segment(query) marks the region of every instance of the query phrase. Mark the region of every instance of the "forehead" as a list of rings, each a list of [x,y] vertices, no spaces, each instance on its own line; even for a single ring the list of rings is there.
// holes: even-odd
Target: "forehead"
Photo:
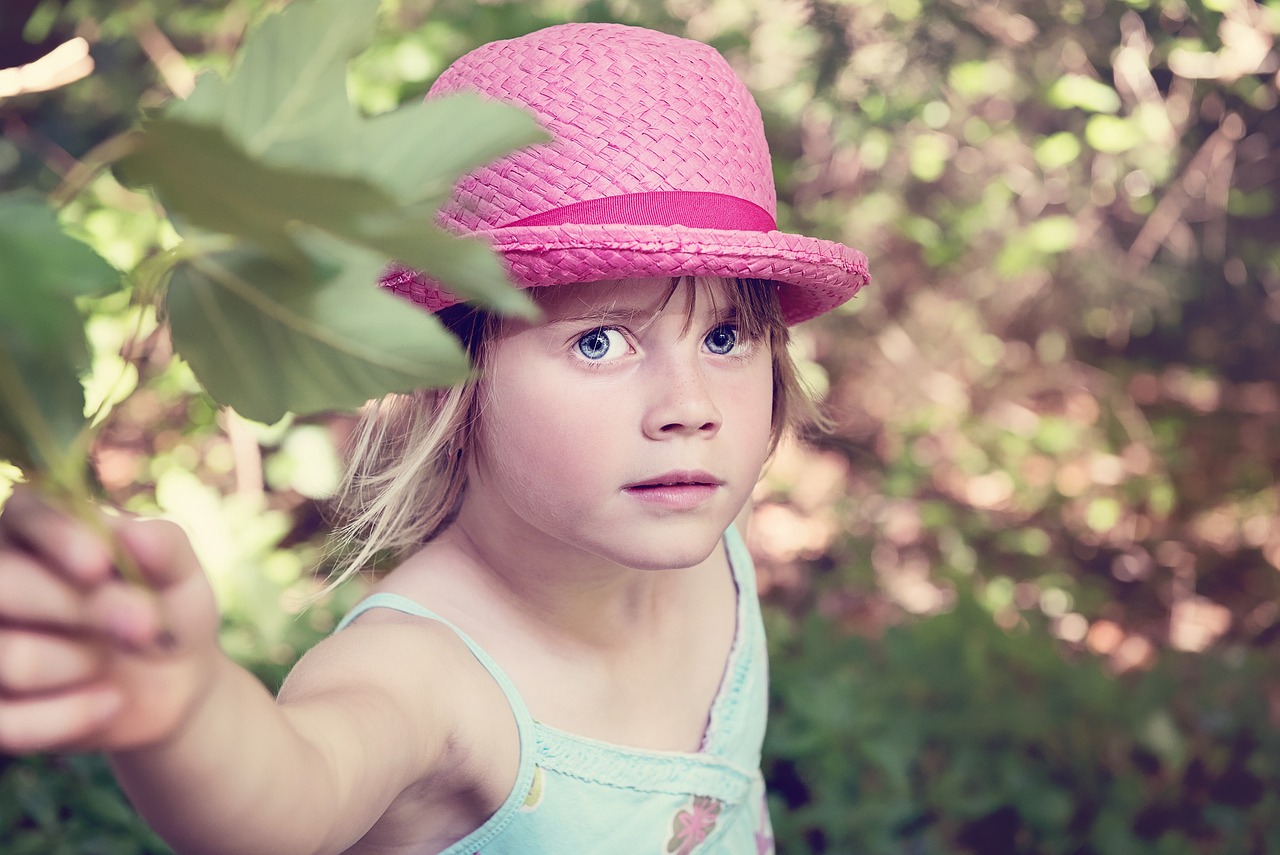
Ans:
[[[681,312],[688,312],[691,297],[697,309],[731,306],[736,303],[734,289],[725,280],[718,277],[697,277],[689,287],[683,278],[655,277],[560,285],[533,289],[529,293],[543,312],[546,322],[603,315],[628,314],[651,317],[669,308]],[[696,291],[696,298],[689,292]]]

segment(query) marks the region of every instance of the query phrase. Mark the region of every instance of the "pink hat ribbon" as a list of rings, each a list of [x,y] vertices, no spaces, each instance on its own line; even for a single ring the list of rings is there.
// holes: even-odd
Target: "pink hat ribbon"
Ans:
[[[843,304],[869,281],[866,256],[842,243],[778,231],[773,170],[760,109],[729,63],[711,46],[661,32],[616,24],[583,23],[560,25],[481,46],[455,61],[432,86],[430,98],[466,91],[527,108],[551,136],[553,141],[516,151],[461,178],[440,211],[440,224],[455,233],[477,235],[501,255],[513,285],[525,288],[648,277],[709,276],[775,281],[783,318],[791,325]],[[393,266],[383,278],[383,285],[434,312],[459,300],[428,277]]]
[[[650,191],[615,195],[582,201],[529,216],[508,224],[503,227],[546,226],[573,224],[622,224],[652,226],[682,225],[687,227],[762,232],[776,231],[776,221],[766,210],[747,200],[722,193],[690,191]]]

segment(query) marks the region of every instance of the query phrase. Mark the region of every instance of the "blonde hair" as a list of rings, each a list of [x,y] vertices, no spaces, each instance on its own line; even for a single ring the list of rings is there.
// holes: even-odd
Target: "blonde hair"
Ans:
[[[439,312],[440,318],[467,350],[475,370],[470,378],[453,387],[388,396],[366,406],[350,443],[345,474],[332,506],[339,523],[332,550],[342,557],[325,590],[331,590],[364,568],[396,563],[438,535],[455,517],[466,487],[467,472],[483,399],[481,386],[491,340],[501,331],[501,319],[485,311],[461,304]],[[729,290],[743,333],[751,340],[767,339],[772,352],[774,388],[770,455],[785,432],[807,429],[823,431],[829,428],[808,388],[802,383],[788,349],[789,333],[780,311],[775,283],[754,279],[737,279]],[[672,280],[672,295],[682,282],[696,294],[703,277],[677,277]],[[695,300],[689,299],[687,311],[692,324]]]

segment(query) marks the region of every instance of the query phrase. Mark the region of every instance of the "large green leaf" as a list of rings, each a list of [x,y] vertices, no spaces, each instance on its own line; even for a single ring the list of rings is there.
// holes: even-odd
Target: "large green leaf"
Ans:
[[[37,193],[22,191],[0,195],[0,302],[0,308],[16,307],[25,301],[18,296],[18,289],[27,288],[52,295],[73,296],[88,296],[102,293],[119,283],[119,273],[87,245],[65,234],[51,209]]]
[[[202,228],[247,238],[279,256],[297,256],[298,249],[289,229],[299,221],[342,232],[363,214],[389,210],[393,203],[386,195],[363,181],[345,176],[283,168],[267,164],[236,146],[220,128],[164,119],[147,123],[134,151],[119,164],[126,178],[152,184],[170,213]],[[431,227],[429,219],[420,225]]]
[[[119,273],[84,244],[64,234],[53,213],[38,196],[23,194],[0,195],[0,457],[62,477],[66,466],[79,468],[83,450],[76,451],[85,425],[83,392],[79,377],[88,365],[88,349],[81,316],[72,298],[102,292],[119,283]]]
[[[349,60],[371,43],[379,0],[315,0],[295,3],[264,20],[247,38],[231,76],[224,80],[211,73],[202,76],[189,99],[174,104],[167,114],[172,118],[221,127],[244,151],[282,165],[311,166],[325,163],[335,143],[345,142],[359,118],[346,96],[346,66]]]
[[[220,129],[161,119],[148,124],[133,153],[120,164],[129,177],[152,184],[170,211],[203,228],[246,238],[283,259],[300,260],[294,237],[298,224],[307,224],[334,236],[384,254],[384,261],[396,260],[431,274],[458,294],[503,312],[529,315],[533,309],[525,296],[508,285],[498,259],[480,242],[451,235],[434,224],[434,207],[424,204],[404,205],[366,181],[337,174],[271,166],[237,148]],[[273,279],[249,280],[254,287],[269,291],[275,287]]]
[[[126,178],[151,185],[175,221],[235,239],[177,254],[183,260],[172,281],[167,305],[176,346],[214,398],[252,418],[272,421],[288,410],[303,412],[351,407],[383,393],[455,381],[466,368],[454,341],[431,319],[374,288],[378,276],[393,260],[423,271],[460,296],[503,313],[531,316],[536,312],[526,295],[510,287],[499,259],[479,240],[453,235],[436,225],[437,209],[459,175],[516,147],[547,138],[529,113],[470,94],[406,107],[372,119],[360,115],[346,96],[346,64],[372,41],[377,0],[309,0],[295,3],[250,34],[230,77],[204,76],[191,97],[145,125],[131,140],[132,152],[118,164]],[[314,245],[318,242],[336,273],[317,275]]]
[[[314,235],[305,243],[318,262],[310,268],[300,268],[246,247],[202,257],[176,271],[169,290],[167,308],[174,342],[211,395],[249,418],[272,423],[287,412],[304,413],[353,407],[388,392],[451,384],[465,377],[470,369],[464,352],[433,316],[375,286],[382,259],[378,255]],[[268,280],[274,283],[270,290],[258,286]]]
[[[423,228],[422,219],[433,214],[434,208],[426,204],[403,207],[389,214],[382,213],[365,215],[354,224],[350,236],[367,246],[380,250],[395,259],[427,273],[447,285],[456,293],[504,314],[532,317],[537,312],[524,293],[513,289],[507,283],[507,274],[497,256],[479,238],[458,236],[434,226]],[[417,211],[416,215],[405,215],[400,212]]]
[[[531,115],[524,110],[472,94],[462,94],[424,104],[413,104],[370,119],[360,116],[346,95],[346,63],[372,41],[377,0],[315,0],[290,5],[284,12],[266,19],[247,41],[231,77],[224,80],[211,73],[202,76],[193,95],[168,110],[169,119],[217,127],[249,155],[277,166],[365,178],[405,203],[429,200],[439,204],[458,176],[513,149],[547,139]]]
[[[524,110],[471,93],[459,93],[427,102],[408,106],[375,117],[363,123],[361,136],[349,150],[360,158],[360,173],[406,202],[428,201],[441,204],[459,176],[516,148],[548,140],[548,136]],[[371,149],[380,152],[376,158],[362,155]]]

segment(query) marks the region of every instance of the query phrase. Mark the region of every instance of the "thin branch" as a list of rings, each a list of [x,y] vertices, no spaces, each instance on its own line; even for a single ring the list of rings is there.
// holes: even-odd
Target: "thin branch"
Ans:
[[[1234,144],[1227,130],[1220,126],[1205,142],[1187,164],[1176,183],[1169,189],[1145,222],[1128,250],[1124,267],[1126,276],[1133,277],[1142,274],[1150,264],[1159,248],[1167,239],[1181,221],[1194,196],[1201,195],[1187,186],[1193,181],[1203,184],[1223,155],[1218,149],[1224,147],[1231,148]]]
[[[185,58],[174,46],[167,36],[149,19],[143,18],[138,20],[134,27],[134,35],[140,46],[156,68],[166,86],[179,98],[187,98],[195,88],[195,74],[189,66]]]

